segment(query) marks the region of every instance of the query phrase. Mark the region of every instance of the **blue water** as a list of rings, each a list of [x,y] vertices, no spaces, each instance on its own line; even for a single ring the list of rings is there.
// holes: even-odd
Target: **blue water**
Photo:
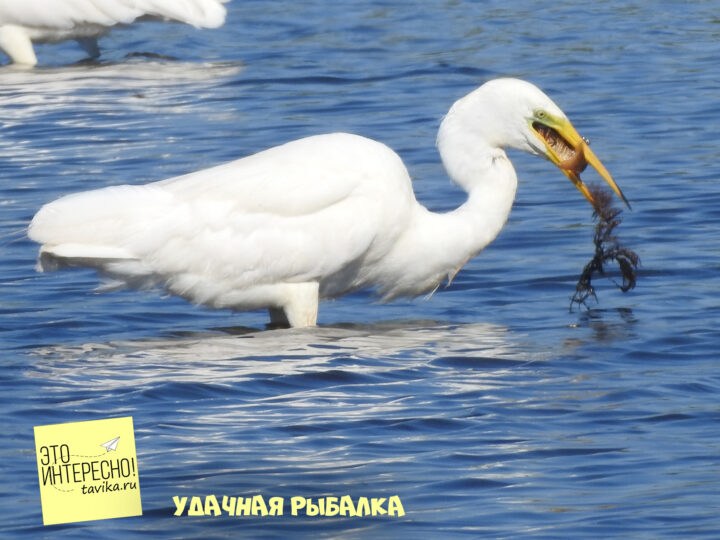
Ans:
[[[30,71],[0,66],[0,343],[2,348],[0,529],[3,537],[64,538],[521,538],[716,538],[720,529],[720,377],[716,361],[719,325],[720,127],[720,25],[715,2],[673,3],[473,2],[281,2],[234,0],[223,28],[203,32],[179,25],[149,23],[114,32],[101,41],[104,54],[97,64],[77,64],[83,53],[72,43],[36,47],[42,66]],[[513,153],[521,184],[510,220],[498,239],[433,298],[379,305],[365,291],[321,306],[318,329],[265,331],[266,314],[212,311],[156,294],[126,292],[98,295],[92,271],[35,274],[36,247],[21,232],[41,204],[68,193],[115,184],[148,182],[214,165],[305,135],[342,130],[380,139],[399,152],[413,175],[418,198],[435,211],[457,206],[464,197],[446,178],[433,145],[439,121],[454,100],[496,76],[517,76],[537,83],[564,109],[620,184],[633,206],[618,229],[622,241],[640,254],[642,264],[636,289],[624,295],[607,278],[596,281],[599,300],[588,309],[567,310],[578,274],[593,252],[591,209],[561,173],[542,160]],[[32,426],[113,417],[134,417],[144,516],[43,528]],[[400,496],[404,517],[351,518],[325,517],[173,517],[173,496]],[[123,57],[137,50],[175,56],[177,60]]]

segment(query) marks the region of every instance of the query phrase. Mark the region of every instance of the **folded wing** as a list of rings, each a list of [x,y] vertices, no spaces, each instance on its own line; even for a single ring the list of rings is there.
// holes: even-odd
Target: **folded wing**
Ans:
[[[91,266],[132,288],[163,285],[174,293],[200,303],[218,304],[213,298],[225,291],[245,289],[253,286],[316,281],[332,296],[333,276],[340,276],[343,289],[360,283],[362,266],[382,257],[402,232],[403,212],[409,212],[407,193],[411,191],[409,179],[398,156],[380,144],[353,135],[335,134],[303,139],[221,166],[143,186],[117,186],[66,196],[41,208],[29,228],[29,237],[41,244],[40,268],[50,270],[66,266]],[[398,168],[392,178],[377,177],[386,159]],[[356,283],[347,274],[358,273]]]

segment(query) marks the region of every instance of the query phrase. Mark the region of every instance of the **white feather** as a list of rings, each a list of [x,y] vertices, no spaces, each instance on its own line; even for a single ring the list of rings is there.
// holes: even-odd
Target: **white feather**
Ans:
[[[30,225],[29,237],[42,245],[40,263],[46,270],[65,265],[91,266],[131,287],[161,286],[172,293],[204,305],[241,310],[269,307],[273,318],[297,326],[316,324],[318,298],[336,298],[358,288],[375,288],[386,299],[432,291],[495,238],[509,215],[517,184],[516,175],[502,148],[509,145],[538,155],[542,143],[528,127],[528,116],[539,107],[559,115],[563,114],[541,91],[526,82],[505,79],[490,82],[456,103],[443,121],[438,137],[438,148],[452,179],[469,192],[467,203],[447,214],[432,214],[415,200],[409,175],[399,156],[383,144],[355,135],[336,133],[300,139],[227,164],[143,186],[111,187],[64,197],[41,208]]]
[[[32,48],[32,42],[57,42],[71,39],[80,40],[85,48],[97,50],[95,40],[104,34],[111,27],[122,24],[129,24],[139,19],[155,19],[182,22],[198,28],[216,28],[224,23],[226,11],[222,4],[230,0],[1,0],[0,5],[0,46],[15,63],[34,65],[37,61]]]
[[[169,290],[196,302],[225,307],[235,307],[226,292],[282,282],[294,283],[323,280],[323,295],[337,295],[353,287],[344,277],[354,272],[353,261],[382,256],[395,236],[402,231],[402,214],[409,214],[413,191],[401,161],[391,150],[377,142],[348,134],[334,134],[298,140],[232,163],[145,186],[118,186],[67,196],[43,207],[32,221],[28,235],[43,246],[44,253],[83,261],[83,265],[96,267],[118,279],[128,272],[127,281],[137,288],[139,278],[148,278],[144,286],[155,284],[159,276],[165,276]],[[354,167],[355,174],[337,175],[335,171]],[[143,261],[143,265],[130,265],[117,259]],[[109,257],[102,255],[108,248],[120,249]],[[386,230],[390,236],[376,237],[376,230]],[[86,260],[98,255],[92,265]]]

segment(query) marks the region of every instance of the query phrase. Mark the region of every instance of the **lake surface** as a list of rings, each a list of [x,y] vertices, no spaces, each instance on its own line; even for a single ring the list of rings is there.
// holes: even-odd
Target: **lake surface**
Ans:
[[[36,47],[41,66],[31,71],[0,66],[0,344],[2,348],[0,529],[3,537],[64,538],[716,538],[720,529],[720,375],[717,358],[720,317],[720,143],[720,23],[715,2],[597,3],[584,8],[573,2],[273,2],[231,2],[226,26],[204,32],[180,25],[148,23],[113,32],[101,40],[102,60],[88,65],[74,43]],[[591,208],[563,175],[547,162],[516,153],[511,155],[521,182],[509,222],[496,241],[431,298],[379,305],[367,291],[321,305],[318,329],[265,330],[266,314],[212,311],[157,294],[130,292],[96,294],[97,278],[90,270],[39,275],[34,269],[37,247],[24,237],[24,228],[41,205],[64,194],[111,185],[154,181],[221,163],[306,135],[345,130],[381,140],[401,154],[414,178],[418,199],[439,212],[460,205],[464,195],[448,181],[433,145],[439,121],[453,102],[485,81],[498,76],[522,77],[542,87],[565,111],[618,182],[633,205],[616,232],[642,258],[637,287],[623,295],[608,278],[595,280],[599,299],[587,309],[568,310],[577,277],[593,253]],[[132,415],[134,421],[144,516],[43,528],[32,426]],[[173,496],[399,496],[406,514],[401,517],[173,517]],[[174,56],[177,60],[124,56],[139,51]]]

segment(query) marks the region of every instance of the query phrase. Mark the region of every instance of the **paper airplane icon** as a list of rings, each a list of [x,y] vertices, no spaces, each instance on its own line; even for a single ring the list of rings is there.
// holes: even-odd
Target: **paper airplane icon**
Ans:
[[[116,450],[120,436],[115,438],[105,443],[101,444],[101,446],[105,447],[107,452]]]

